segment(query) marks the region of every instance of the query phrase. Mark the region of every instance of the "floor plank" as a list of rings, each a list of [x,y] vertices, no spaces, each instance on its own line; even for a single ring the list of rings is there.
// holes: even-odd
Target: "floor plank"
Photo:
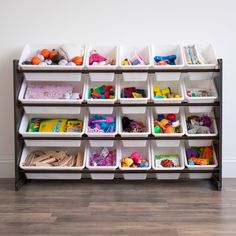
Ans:
[[[95,236],[101,235],[106,236],[118,235],[127,236],[151,235],[178,236],[236,236],[236,181],[228,179],[224,181],[222,192],[214,191],[208,181],[200,181],[188,182],[184,181],[176,182],[169,181],[155,182],[131,182],[117,181],[116,183],[110,182],[89,182],[37,181],[33,181],[27,184],[18,192],[14,192],[14,184],[13,180],[0,180],[0,236],[11,236],[20,235],[39,236],[72,236],[76,235]]]

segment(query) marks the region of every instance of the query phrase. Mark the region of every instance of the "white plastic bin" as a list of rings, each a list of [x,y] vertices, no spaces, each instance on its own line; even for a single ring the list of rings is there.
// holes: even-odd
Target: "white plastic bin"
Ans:
[[[213,107],[189,107],[185,109],[185,120],[184,124],[186,132],[186,135],[190,137],[208,137],[217,136],[218,132],[215,117]],[[199,116],[203,115],[207,115],[211,117],[213,122],[212,121],[212,126],[213,132],[209,134],[191,134],[188,132],[187,125],[187,121],[188,117],[193,116],[195,115]]]
[[[183,144],[179,142],[180,143],[178,143],[173,140],[165,140],[165,142],[156,141],[152,141],[151,152],[152,158],[151,156],[152,162],[152,168],[155,170],[183,170],[184,168],[183,148]],[[155,160],[155,155],[161,155],[159,154],[165,155],[169,155],[171,154],[178,155],[179,159],[179,167],[165,167],[157,166]],[[179,179],[181,174],[182,173],[156,173],[156,178],[159,179]]]
[[[151,83],[150,90],[151,95],[151,99],[157,104],[162,103],[181,103],[184,99],[183,86],[181,82],[179,81],[161,81],[157,82],[154,78]],[[174,93],[180,95],[180,98],[155,98],[154,93],[154,86],[158,86],[160,89],[164,89],[169,87],[172,93]]]
[[[151,127],[150,112],[148,108],[146,107],[140,107],[144,109],[136,111],[136,107],[122,107],[120,110],[119,129],[119,134],[123,137],[148,137],[148,136],[151,132]],[[126,132],[123,130],[122,119],[123,117],[127,117],[138,122],[142,122],[145,124],[146,128],[146,132]],[[125,140],[123,143],[129,142],[130,144],[137,145],[137,140]],[[141,141],[145,143],[145,140],[141,140]]]
[[[57,104],[81,104],[84,99],[85,91],[84,86],[85,88],[85,80],[82,81],[79,77],[77,81],[70,82],[64,81],[27,81],[25,78],[24,80],[21,87],[18,99],[20,101],[24,104],[26,103],[31,104],[36,104],[41,103],[48,104],[46,103]],[[73,87],[73,93],[78,93],[81,95],[81,99],[37,99],[25,98],[25,93],[26,95],[27,87],[30,85],[63,85],[67,86],[69,85]]]
[[[185,142],[184,158],[186,167],[190,170],[212,170],[218,166],[218,162],[216,156],[215,151],[212,140],[190,140]],[[213,148],[213,156],[214,164],[212,165],[197,165],[193,166],[189,165],[188,164],[186,153],[186,150],[190,147],[203,147],[205,146],[212,146]],[[190,179],[209,179],[212,177],[212,173],[190,173],[188,174]]]
[[[90,45],[88,47],[86,59],[86,66],[88,69],[103,70],[112,70],[117,68],[118,66],[118,50],[117,46],[113,45],[104,46],[100,45]],[[109,60],[115,60],[115,64],[113,65],[89,65],[89,60],[90,54],[92,50],[96,50],[97,52],[98,53],[105,57]],[[102,81],[100,80],[110,81],[114,79],[114,73],[89,73],[89,75],[92,81]]]
[[[86,134],[90,137],[116,137],[114,136],[118,133],[119,127],[119,116],[115,108],[112,107],[112,112],[111,114],[108,110],[108,112],[97,113],[92,111],[91,113],[91,111],[89,112],[87,117],[87,121],[85,125],[86,126],[85,131]],[[88,127],[89,120],[91,116],[93,116],[94,115],[102,115],[115,117],[114,118],[116,122],[116,127],[115,132],[111,133],[95,133],[89,132]]]
[[[39,140],[41,141],[34,140],[35,142],[30,144],[26,144],[21,155],[20,166],[21,169],[26,170],[39,170],[37,171],[44,170],[48,170],[46,171],[55,170],[80,170],[84,169],[85,165],[85,146],[86,146],[85,142],[79,142],[77,145],[75,144],[71,146],[71,144],[69,140],[64,140],[63,139],[63,144],[57,141],[62,141],[62,140],[55,141],[54,139],[49,145],[45,142],[43,141],[49,141],[47,140]],[[84,154],[84,158],[82,166],[76,167],[50,167],[28,166],[24,166],[24,160],[25,162],[27,156],[33,151],[37,151],[56,150],[61,150],[69,152],[67,153],[75,154],[79,152],[83,152]],[[81,179],[82,175],[82,173],[26,173],[26,177],[29,179]]]
[[[218,95],[214,81],[214,79],[201,80],[190,80],[189,78],[185,78],[183,84],[184,96],[188,103],[212,103],[214,102],[218,99]],[[190,90],[194,90],[192,89],[197,89],[209,91],[211,95],[210,96],[202,97],[192,97],[188,96],[187,91]]]
[[[184,135],[185,133],[185,128],[184,124],[185,120],[184,113],[182,109],[183,108],[177,107],[156,107],[152,109],[151,123],[152,127],[152,134],[157,137],[180,137]],[[157,117],[158,114],[162,114],[166,115],[170,113],[172,113],[176,115],[177,120],[179,120],[181,128],[181,132],[179,133],[155,133],[154,126],[154,121]]]
[[[113,104],[117,101],[118,93],[118,81],[114,76],[113,79],[109,81],[104,80],[98,81],[92,81],[90,77],[90,80],[89,78],[87,84],[85,88],[85,100],[90,104]],[[102,86],[102,85],[109,86],[109,85],[113,86],[115,91],[115,95],[113,99],[95,99],[89,98],[89,89]]]
[[[110,180],[114,179],[115,173],[105,173],[106,170],[114,170],[118,168],[118,144],[116,141],[112,141],[112,145],[111,146],[111,142],[106,143],[108,142],[106,141],[104,139],[102,144],[100,141],[93,141],[93,146],[89,145],[86,152],[86,166],[89,170],[93,171],[101,171],[101,173],[91,173],[90,175],[92,179],[99,180],[99,179],[102,180],[107,179],[105,180]],[[90,166],[89,162],[90,160],[90,158],[93,152],[100,148],[103,148],[106,147],[110,150],[116,150],[116,165],[114,166],[102,166],[104,167],[96,166]],[[103,171],[105,172],[102,172]]]
[[[120,46],[119,51],[119,67],[120,67],[125,70],[129,70],[136,69],[134,70],[141,69],[147,69],[151,67],[151,50],[149,45],[123,45],[125,46]],[[148,75],[148,73],[142,72],[124,72],[123,75],[125,80],[138,81],[146,79]],[[144,65],[123,65],[124,58],[125,59],[131,59],[131,58],[136,55],[138,55],[142,57],[146,64]]]
[[[176,44],[171,44],[173,45],[153,45],[152,48],[152,66],[157,69],[180,69],[184,67],[183,53],[182,48],[180,45]],[[175,61],[176,65],[157,65],[154,59],[155,56],[169,56],[172,55],[176,55],[176,59]]]
[[[147,173],[135,173],[136,172],[136,171],[145,170],[145,171],[151,169],[150,146],[149,142],[143,147],[138,147],[134,144],[133,146],[126,147],[122,145],[120,146],[119,155],[119,169],[124,170],[132,170],[134,173],[127,173],[123,173],[123,178],[126,180],[145,180],[147,177]],[[136,167],[130,167],[126,168],[121,166],[121,159],[125,157],[129,157],[133,152],[139,152],[142,156],[143,158],[148,160],[149,164],[149,166],[147,167],[140,167],[134,168]]]
[[[81,137],[84,132],[85,128],[86,120],[85,110],[80,108],[81,107],[43,107],[37,106],[39,107],[24,107],[25,112],[21,121],[19,132],[23,137]],[[51,119],[55,118],[76,119],[81,120],[83,121],[83,125],[82,132],[27,132],[28,127],[29,123],[32,118],[46,118]]]
[[[150,85],[149,78],[147,78],[143,81],[125,81],[125,80],[121,78],[119,82],[118,91],[118,100],[123,104],[135,103],[139,103],[146,104],[150,99]],[[136,87],[136,89],[144,89],[146,94],[145,93],[146,97],[144,98],[125,98],[121,97],[122,91],[124,88],[128,88],[129,87]]]
[[[184,46],[192,45],[194,44],[183,45],[183,50],[184,60],[186,67],[194,69],[198,68],[211,69],[216,68],[217,66],[217,61],[214,50],[211,44],[195,44],[196,47],[206,62],[205,64],[197,64],[191,65],[193,64],[188,64],[186,58],[184,50]]]
[[[83,45],[76,44],[72,44],[76,49],[75,55],[78,56],[82,56],[84,57],[83,62],[84,63],[80,66],[54,65],[45,66],[37,65],[24,65],[23,62],[37,55],[37,52],[45,48],[49,49],[50,50],[54,49],[58,50],[63,44],[26,44],[24,47],[20,57],[19,63],[19,67],[24,70],[40,70],[38,71],[47,70],[82,70],[82,69],[85,65],[85,57],[86,47]]]

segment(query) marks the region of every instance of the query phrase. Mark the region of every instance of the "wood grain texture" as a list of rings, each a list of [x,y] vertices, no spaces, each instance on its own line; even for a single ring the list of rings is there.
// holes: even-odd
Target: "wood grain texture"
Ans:
[[[157,182],[153,181],[139,182],[127,182],[118,180],[114,182],[60,181],[33,181],[29,184],[26,184],[19,192],[15,192],[13,180],[0,180],[0,236],[14,236],[18,235],[31,236],[96,236],[100,235],[107,236],[117,235],[128,236],[160,236],[236,236],[236,180],[224,180],[224,185],[222,192],[212,189],[209,181],[182,181],[178,182],[172,181]]]

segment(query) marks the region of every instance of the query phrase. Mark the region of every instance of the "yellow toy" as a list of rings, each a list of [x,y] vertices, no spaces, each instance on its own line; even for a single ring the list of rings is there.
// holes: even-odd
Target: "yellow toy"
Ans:
[[[67,119],[50,119],[46,120],[42,120],[40,123],[39,132],[66,132]]]
[[[67,128],[66,132],[82,132],[83,122],[79,120],[68,120],[67,124]]]
[[[126,158],[122,158],[121,161],[121,166],[124,167],[128,168],[129,167],[134,163],[132,159],[127,157]]]

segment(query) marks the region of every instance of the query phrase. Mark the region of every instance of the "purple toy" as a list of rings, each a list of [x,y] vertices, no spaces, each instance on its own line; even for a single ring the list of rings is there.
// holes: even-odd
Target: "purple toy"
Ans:
[[[102,167],[103,166],[115,166],[116,164],[116,150],[110,150],[107,148],[102,148],[104,149],[99,149],[92,153],[91,157],[90,155],[89,165],[92,166],[98,166]]]
[[[188,148],[186,151],[187,158],[196,157],[198,156],[197,150],[192,148]]]
[[[206,127],[210,128],[212,124],[212,120],[208,115],[204,115],[200,117],[200,123],[202,126],[206,126]]]

